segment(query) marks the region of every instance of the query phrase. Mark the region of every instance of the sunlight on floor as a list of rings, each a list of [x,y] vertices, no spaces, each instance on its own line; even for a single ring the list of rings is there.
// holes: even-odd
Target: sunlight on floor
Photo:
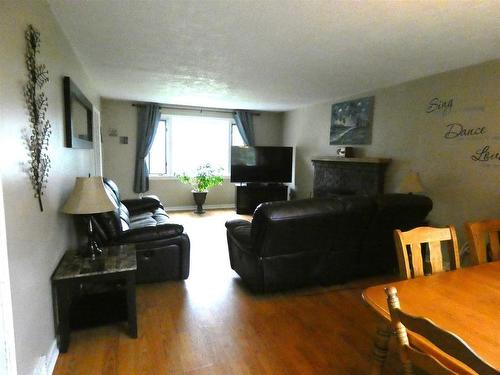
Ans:
[[[238,276],[230,267],[227,243],[225,233],[225,222],[233,218],[243,218],[232,210],[218,210],[216,211],[209,211],[205,214],[199,215],[189,212],[174,213],[171,215],[173,219],[184,226],[186,234],[196,233],[196,236],[190,236],[191,244],[191,268],[190,275],[186,283],[188,302],[199,307],[206,305],[212,307],[220,303],[227,303],[229,293],[233,293]]]

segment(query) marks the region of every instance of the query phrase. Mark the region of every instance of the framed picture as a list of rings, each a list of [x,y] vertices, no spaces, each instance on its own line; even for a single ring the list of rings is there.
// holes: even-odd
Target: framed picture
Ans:
[[[332,109],[330,135],[330,145],[356,145],[371,144],[372,134],[373,113],[374,103],[374,96],[333,104]]]

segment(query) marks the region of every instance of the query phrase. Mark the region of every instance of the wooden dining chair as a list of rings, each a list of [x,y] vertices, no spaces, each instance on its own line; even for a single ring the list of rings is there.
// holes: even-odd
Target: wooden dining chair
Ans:
[[[396,287],[384,288],[387,296],[387,301],[391,319],[391,323],[397,337],[400,351],[400,357],[402,362],[405,375],[414,375],[414,365],[430,374],[442,375],[455,374],[464,374],[499,375],[500,373],[490,365],[483,360],[458,336],[439,327],[429,320],[425,318],[412,316],[402,311],[400,307],[400,303]],[[410,344],[407,333],[407,329],[423,337],[431,343],[431,345],[462,363],[460,364],[454,364],[453,367],[449,367],[441,362],[432,353],[425,353],[417,349]]]
[[[500,223],[500,219],[493,219],[491,220],[486,220],[475,222],[466,222],[465,227],[468,238],[474,264],[481,264],[490,261],[496,261],[500,260],[500,246],[499,241]]]
[[[394,232],[394,236],[399,266],[400,274],[403,279],[408,279],[425,275],[425,272],[423,251],[428,251],[429,259],[431,270],[427,270],[427,274],[432,273],[441,272],[444,270],[442,252],[442,244],[447,242],[451,271],[460,268],[460,261],[456,230],[452,225],[445,228],[423,227],[418,227],[405,232],[397,229]]]

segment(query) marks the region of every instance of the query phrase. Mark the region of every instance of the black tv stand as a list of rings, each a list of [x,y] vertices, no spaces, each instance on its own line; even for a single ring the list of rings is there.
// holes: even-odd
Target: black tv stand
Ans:
[[[236,212],[239,214],[252,214],[258,205],[264,202],[281,201],[286,201],[288,197],[288,186],[283,184],[277,183],[264,184],[262,183],[248,183],[245,185],[236,186]]]
[[[240,185],[238,186],[255,187],[261,187],[266,186],[268,185],[264,183],[254,182],[250,182],[252,183],[248,183]]]

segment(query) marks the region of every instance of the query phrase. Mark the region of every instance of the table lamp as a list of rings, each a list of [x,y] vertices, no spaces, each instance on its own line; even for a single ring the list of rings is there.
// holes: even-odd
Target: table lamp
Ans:
[[[76,177],[75,185],[68,199],[62,209],[62,212],[69,214],[84,215],[88,215],[88,239],[87,252],[84,256],[89,256],[94,260],[96,255],[100,255],[102,251],[94,240],[91,216],[93,214],[114,211],[116,207],[115,203],[109,198],[105,190],[101,175],[91,177]]]
[[[403,179],[400,185],[399,189],[401,193],[410,193],[408,194],[417,193],[422,193],[424,190],[421,180],[418,173],[412,171]]]

